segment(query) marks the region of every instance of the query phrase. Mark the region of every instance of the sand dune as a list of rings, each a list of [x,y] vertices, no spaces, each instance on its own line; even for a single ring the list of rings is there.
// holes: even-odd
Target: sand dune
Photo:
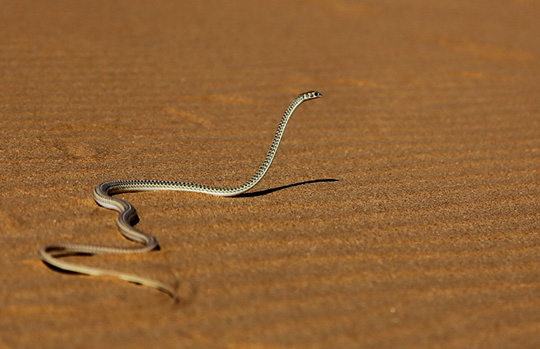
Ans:
[[[538,347],[540,343],[540,131],[540,45],[537,27],[540,6],[534,1],[364,1],[236,2],[230,6],[218,1],[99,1],[11,2],[4,5],[0,22],[0,218],[1,226],[0,347],[150,347],[222,347],[233,348],[316,347]],[[239,184],[251,176],[263,158],[284,109],[298,93],[315,88],[322,92],[325,97],[301,107],[290,124],[273,167],[252,195],[239,198],[219,198],[188,193],[159,192],[122,195],[139,210],[139,228],[156,236],[162,249],[138,256],[71,257],[72,262],[127,271],[175,285],[184,302],[176,306],[162,293],[113,279],[59,273],[44,266],[36,252],[43,245],[68,242],[132,247],[116,230],[114,213],[98,207],[91,198],[94,185],[111,179],[167,179],[226,186]]]

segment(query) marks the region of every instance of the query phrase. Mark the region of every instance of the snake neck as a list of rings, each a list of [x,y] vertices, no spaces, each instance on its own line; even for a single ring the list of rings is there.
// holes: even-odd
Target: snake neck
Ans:
[[[288,107],[284,113],[280,122],[271,145],[263,162],[259,167],[255,174],[245,183],[233,189],[235,193],[232,195],[238,195],[251,189],[259,183],[268,171],[274,159],[280,144],[283,135],[288,122],[297,107],[306,100],[303,95],[299,95]]]

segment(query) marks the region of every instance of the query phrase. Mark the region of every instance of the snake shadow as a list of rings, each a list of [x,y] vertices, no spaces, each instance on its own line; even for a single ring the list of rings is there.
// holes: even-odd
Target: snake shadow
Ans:
[[[232,197],[234,198],[251,197],[253,197],[267,195],[274,192],[294,187],[304,185],[317,183],[330,182],[335,182],[340,181],[337,179],[314,179],[316,180],[312,180],[295,183],[282,186],[253,192],[240,194]]]

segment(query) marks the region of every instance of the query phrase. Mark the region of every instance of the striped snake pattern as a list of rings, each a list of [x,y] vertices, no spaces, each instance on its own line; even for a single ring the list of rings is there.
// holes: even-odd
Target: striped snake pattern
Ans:
[[[288,107],[284,113],[276,132],[272,143],[264,161],[253,176],[245,183],[235,187],[216,187],[192,183],[156,180],[126,180],[110,181],[99,184],[94,190],[94,198],[97,204],[103,207],[120,212],[116,221],[120,233],[126,238],[143,245],[136,248],[127,248],[99,246],[76,244],[56,244],[43,247],[39,251],[42,261],[60,270],[88,275],[105,276],[113,276],[134,283],[153,287],[169,295],[175,302],[179,300],[174,288],[157,281],[135,275],[113,270],[109,270],[85,266],[62,261],[60,257],[79,255],[114,254],[129,254],[149,252],[158,247],[157,239],[153,236],[137,229],[133,226],[136,222],[137,216],[135,208],[127,201],[111,195],[132,192],[166,190],[194,192],[220,196],[233,196],[241,194],[249,190],[259,183],[265,175],[272,164],[289,119],[299,105],[306,101],[321,97],[322,93],[315,91],[309,91],[299,95]]]

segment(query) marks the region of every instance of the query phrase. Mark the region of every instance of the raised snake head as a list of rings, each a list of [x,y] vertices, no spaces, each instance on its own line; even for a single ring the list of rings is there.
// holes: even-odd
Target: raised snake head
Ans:
[[[300,95],[301,96],[306,100],[314,99],[322,97],[322,95],[320,92],[316,91],[307,91],[309,92],[305,92]]]

